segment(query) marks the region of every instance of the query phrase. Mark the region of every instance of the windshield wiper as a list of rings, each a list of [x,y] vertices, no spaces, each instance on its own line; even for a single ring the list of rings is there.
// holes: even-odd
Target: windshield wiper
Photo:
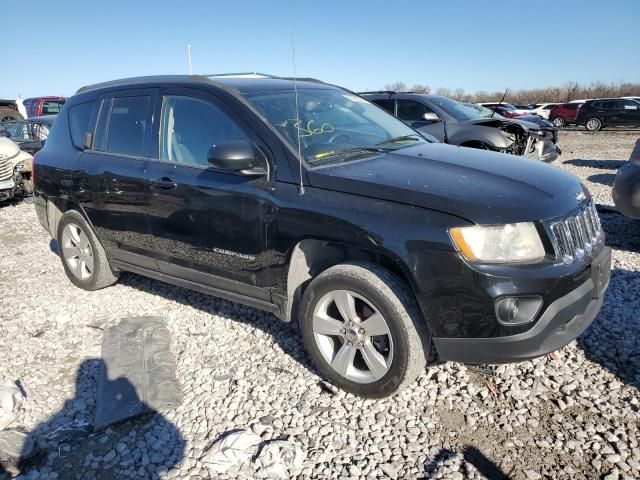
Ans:
[[[378,146],[387,144],[392,143],[400,142],[410,140],[420,141],[421,137],[417,134],[409,134],[411,135],[407,135],[395,137],[390,139],[376,144]]]
[[[320,157],[315,157],[308,160],[312,163],[323,163],[327,160],[333,161],[337,158],[344,158],[346,159],[367,153],[382,153],[386,151],[382,148],[368,147],[355,147],[353,148],[346,149],[333,153],[325,154]]]

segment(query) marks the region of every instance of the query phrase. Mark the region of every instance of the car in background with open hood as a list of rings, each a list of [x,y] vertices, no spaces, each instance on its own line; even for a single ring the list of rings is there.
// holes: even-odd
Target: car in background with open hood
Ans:
[[[443,96],[426,94],[386,92],[362,92],[363,97],[390,112],[416,130],[430,134],[442,142],[454,145],[490,150],[523,156],[548,162],[555,160],[561,152],[556,145],[557,137],[557,128],[542,118],[534,116],[529,122],[518,119],[507,119],[482,106],[465,104]]]

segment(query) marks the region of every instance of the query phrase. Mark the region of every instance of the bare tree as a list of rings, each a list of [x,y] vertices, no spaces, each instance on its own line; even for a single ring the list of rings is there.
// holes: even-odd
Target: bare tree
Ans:
[[[453,98],[458,101],[464,101],[465,94],[465,90],[462,88],[456,88],[453,94]]]
[[[385,84],[384,89],[385,90],[396,92],[403,92],[407,91],[407,87],[405,83],[400,81],[401,82],[395,82],[387,84]]]
[[[429,86],[425,85],[415,84],[411,89],[412,92],[417,93],[423,94],[427,94],[431,92],[431,88]]]
[[[440,87],[436,90],[436,94],[441,96],[450,97],[452,96],[452,91],[450,88],[444,87]]]

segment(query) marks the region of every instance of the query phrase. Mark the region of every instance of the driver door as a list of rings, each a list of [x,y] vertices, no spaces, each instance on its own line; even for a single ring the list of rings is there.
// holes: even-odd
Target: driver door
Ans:
[[[150,185],[149,220],[154,255],[162,273],[219,289],[269,301],[270,295],[266,289],[267,279],[265,215],[269,204],[269,177],[247,176],[234,172],[212,168],[207,162],[207,151],[212,145],[234,140],[248,140],[260,146],[260,141],[252,130],[224,103],[212,94],[192,89],[178,87],[165,89],[159,97],[154,114],[154,153],[148,164],[146,178]]]

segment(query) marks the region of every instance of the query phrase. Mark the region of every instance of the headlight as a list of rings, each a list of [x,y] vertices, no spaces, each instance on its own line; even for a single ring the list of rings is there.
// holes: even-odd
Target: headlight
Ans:
[[[458,250],[467,260],[492,263],[533,262],[545,257],[545,250],[535,225],[530,223],[516,223],[492,226],[475,226],[451,228],[450,234],[454,244]]]
[[[15,165],[14,170],[17,171],[22,171],[25,167],[25,166],[24,162],[19,162],[19,163]]]

